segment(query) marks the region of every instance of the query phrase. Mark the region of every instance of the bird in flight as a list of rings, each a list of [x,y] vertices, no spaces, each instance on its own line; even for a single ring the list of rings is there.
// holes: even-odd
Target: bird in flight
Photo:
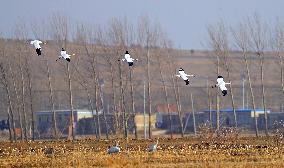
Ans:
[[[189,78],[187,77],[195,77],[195,75],[189,75],[185,73],[183,68],[180,68],[179,71],[179,75],[175,75],[178,77],[180,77],[185,81],[186,85],[189,85]]]

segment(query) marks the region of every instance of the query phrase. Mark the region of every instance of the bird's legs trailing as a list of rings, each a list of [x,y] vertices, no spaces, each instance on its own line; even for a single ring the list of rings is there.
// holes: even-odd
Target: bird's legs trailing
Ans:
[[[57,61],[62,58],[59,57],[59,58],[55,60]]]

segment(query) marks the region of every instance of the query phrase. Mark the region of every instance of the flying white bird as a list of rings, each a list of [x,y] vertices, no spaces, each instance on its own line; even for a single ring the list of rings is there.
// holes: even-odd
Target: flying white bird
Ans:
[[[183,68],[180,68],[179,71],[179,75],[175,75],[178,77],[181,77],[186,83],[186,85],[189,85],[189,81],[188,77],[195,77],[195,75],[189,75],[184,72]]]
[[[218,76],[217,81],[217,83],[215,84],[216,85],[211,87],[217,87],[218,86],[222,92],[223,96],[226,96],[227,94],[227,89],[225,85],[229,85],[232,83],[228,83],[224,82],[224,78],[222,76]]]
[[[62,48],[61,53],[61,54],[57,60],[56,61],[59,59],[63,58],[69,62],[70,62],[70,56],[72,55],[67,54],[67,53],[64,48]],[[76,54],[71,54],[74,55]]]
[[[155,144],[151,144],[149,147],[148,151],[151,152],[153,152],[157,151],[158,142],[158,138]]]
[[[120,152],[120,148],[118,144],[120,142],[118,141],[117,141],[115,146],[113,146],[109,147],[108,151],[106,152],[109,154],[115,153],[119,153]]]
[[[31,44],[35,47],[36,51],[36,52],[38,55],[39,57],[41,54],[41,48],[40,44],[42,44],[42,41],[38,40],[34,40],[29,43]]]
[[[126,62],[130,65],[128,66],[133,66],[133,62],[134,60],[138,61],[138,59],[135,59],[131,58],[131,57],[128,51],[126,51],[123,59],[121,60],[124,61],[128,61]]]

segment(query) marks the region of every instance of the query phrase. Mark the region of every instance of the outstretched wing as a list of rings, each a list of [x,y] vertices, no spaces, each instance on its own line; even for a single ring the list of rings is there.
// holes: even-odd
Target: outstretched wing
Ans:
[[[181,75],[180,75],[176,75],[174,76],[181,77]]]

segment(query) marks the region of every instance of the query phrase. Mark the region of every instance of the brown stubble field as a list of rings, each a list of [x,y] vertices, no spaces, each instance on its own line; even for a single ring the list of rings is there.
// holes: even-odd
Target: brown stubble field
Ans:
[[[105,140],[100,141],[91,139],[72,141],[52,141],[20,142],[16,143],[0,142],[0,167],[284,167],[283,145],[273,138],[259,137],[260,138],[250,137],[243,137],[234,140],[228,139],[219,139],[215,138],[208,140],[203,140],[199,138],[180,138],[171,140],[166,138],[159,139],[158,151],[154,153],[149,153],[147,149],[149,145],[155,142],[155,140],[120,140],[121,153],[110,155],[106,152],[109,146],[114,144],[114,140],[109,141]]]

